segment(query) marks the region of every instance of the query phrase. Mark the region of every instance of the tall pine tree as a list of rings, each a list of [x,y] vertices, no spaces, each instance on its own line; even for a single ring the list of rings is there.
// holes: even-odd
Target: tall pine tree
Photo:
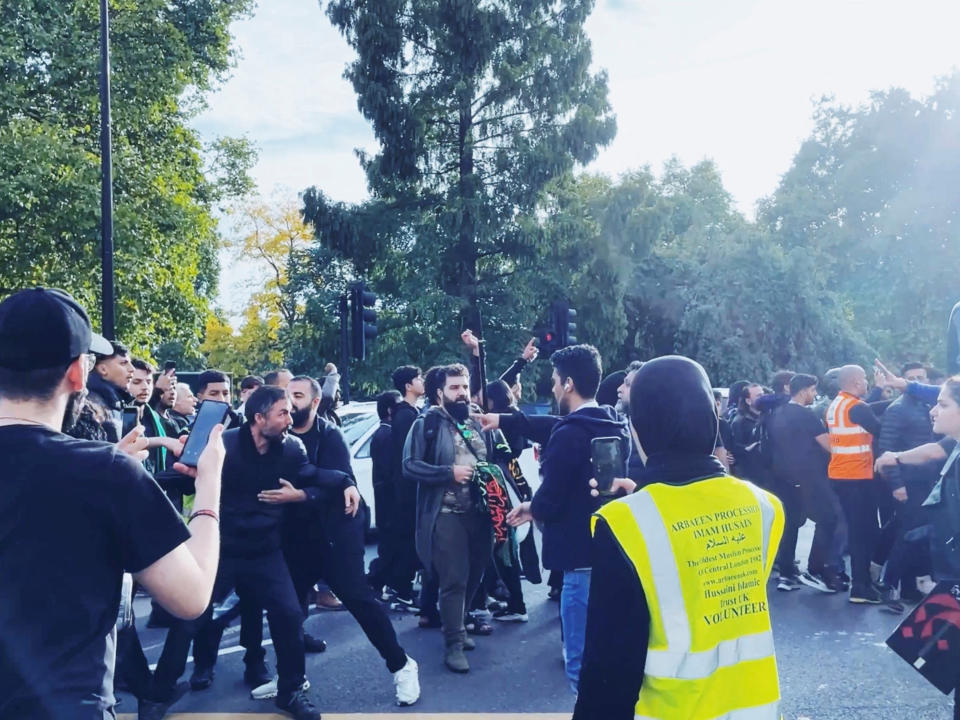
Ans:
[[[372,124],[381,149],[373,156],[360,153],[372,200],[359,208],[333,205],[315,188],[305,192],[305,216],[314,221],[321,246],[338,251],[395,297],[399,313],[446,321],[449,329],[474,322],[481,308],[486,323],[518,328],[534,324],[534,307],[543,300],[535,290],[537,277],[548,271],[535,263],[543,254],[542,240],[524,232],[522,218],[533,212],[546,183],[593,159],[599,149],[615,136],[615,123],[608,103],[606,74],[590,72],[591,48],[583,27],[594,1],[588,0],[332,0],[327,14],[358,54],[345,73],[357,92],[359,109]]]

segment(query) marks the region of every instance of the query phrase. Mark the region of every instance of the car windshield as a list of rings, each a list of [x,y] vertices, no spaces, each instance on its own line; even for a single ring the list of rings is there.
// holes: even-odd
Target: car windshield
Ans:
[[[378,422],[377,413],[356,413],[342,416],[342,425],[341,429],[349,446],[353,446],[355,442],[362,438],[365,433]]]

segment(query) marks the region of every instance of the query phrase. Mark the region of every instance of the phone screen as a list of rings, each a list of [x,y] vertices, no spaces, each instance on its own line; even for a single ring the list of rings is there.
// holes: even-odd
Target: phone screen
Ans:
[[[227,414],[229,407],[228,403],[206,400],[199,407],[196,418],[185,444],[179,460],[182,464],[191,467],[196,467],[200,456],[208,441],[210,433],[215,425],[223,422]]]
[[[615,477],[626,477],[626,460],[624,456],[622,439],[615,437],[594,438],[591,442],[591,457],[595,478],[598,484],[597,489],[601,492],[609,491]]]
[[[121,437],[124,437],[140,424],[142,408],[138,407],[124,407],[122,410],[122,420]]]

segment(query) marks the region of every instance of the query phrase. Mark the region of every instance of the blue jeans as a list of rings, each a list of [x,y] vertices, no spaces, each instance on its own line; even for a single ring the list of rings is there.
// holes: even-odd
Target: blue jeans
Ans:
[[[564,571],[560,605],[560,609],[564,646],[564,658],[566,674],[572,691],[577,695],[579,678],[585,641],[585,634],[591,574],[591,569]]]

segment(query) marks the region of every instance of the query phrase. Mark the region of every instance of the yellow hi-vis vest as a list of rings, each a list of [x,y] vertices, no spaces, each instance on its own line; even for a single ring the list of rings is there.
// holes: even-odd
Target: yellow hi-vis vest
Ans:
[[[655,483],[628,497],[605,505],[592,520],[602,517],[638,574],[650,610],[650,631],[644,676],[635,711],[636,720],[778,720],[780,695],[766,585],[784,527],[783,507],[776,497],[748,482],[724,475],[680,486]]]

